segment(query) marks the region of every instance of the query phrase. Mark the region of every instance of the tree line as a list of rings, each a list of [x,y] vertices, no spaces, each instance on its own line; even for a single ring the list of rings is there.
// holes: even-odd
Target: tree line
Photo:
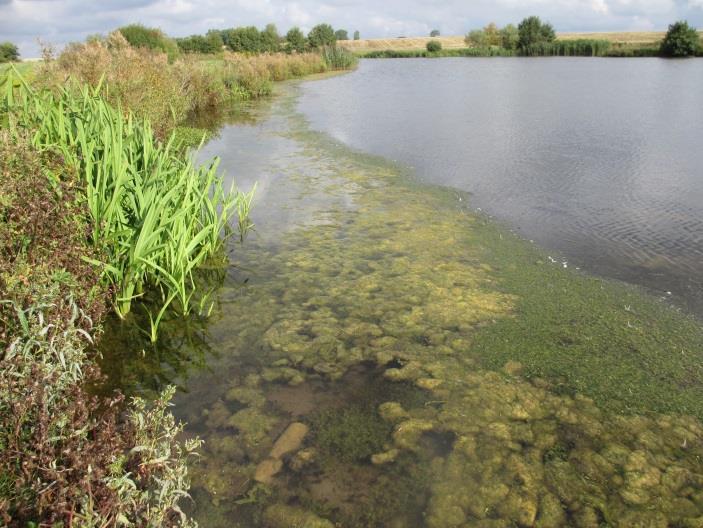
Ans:
[[[240,27],[218,30],[214,29],[210,30],[204,35],[192,35],[188,37],[175,39],[176,43],[181,51],[187,53],[216,53],[224,49],[235,52],[250,53],[303,52],[328,46],[335,46],[338,40],[350,40],[346,29],[335,29],[329,24],[322,24],[315,25],[306,35],[299,27],[293,27],[284,35],[280,35],[277,28],[274,24],[268,24],[262,31],[254,26]],[[360,34],[358,30],[352,35],[355,40],[360,40]]]
[[[610,41],[589,39],[571,40],[557,40],[555,30],[550,23],[544,22],[537,16],[531,16],[522,20],[517,27],[511,23],[501,28],[492,22],[483,28],[470,31],[465,37],[466,45],[473,48],[500,48],[516,54],[531,56],[540,55],[605,55],[609,50],[611,45]],[[699,55],[703,50],[698,32],[685,21],[679,21],[670,25],[666,34],[659,47],[652,50],[657,54],[667,57],[682,57]]]

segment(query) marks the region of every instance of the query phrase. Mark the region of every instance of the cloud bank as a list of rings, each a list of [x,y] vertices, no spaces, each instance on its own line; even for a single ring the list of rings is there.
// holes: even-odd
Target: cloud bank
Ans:
[[[444,35],[461,34],[492,21],[499,24],[516,23],[525,16],[536,14],[552,23],[558,31],[663,30],[674,20],[685,19],[697,27],[703,26],[703,0],[386,0],[382,2],[375,0],[300,0],[294,1],[266,0],[0,0],[0,41],[8,40],[17,43],[23,56],[30,57],[39,55],[37,37],[60,47],[68,42],[82,40],[88,35],[107,32],[119,26],[133,22],[159,27],[170,35],[181,36],[204,32],[208,29],[248,25],[262,26],[273,21],[282,33],[294,25],[306,31],[320,21],[352,32],[358,29],[365,38],[425,35],[437,27]]]

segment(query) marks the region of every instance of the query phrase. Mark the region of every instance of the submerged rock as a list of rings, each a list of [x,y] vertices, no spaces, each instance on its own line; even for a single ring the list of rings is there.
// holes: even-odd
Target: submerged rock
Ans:
[[[264,513],[264,526],[267,528],[334,528],[334,524],[329,521],[318,516],[311,512],[298,508],[281,504],[276,504],[267,508]]]
[[[286,454],[298,450],[309,430],[308,426],[299,422],[292,422],[279,437],[274,444],[269,456],[276,459],[280,458]]]

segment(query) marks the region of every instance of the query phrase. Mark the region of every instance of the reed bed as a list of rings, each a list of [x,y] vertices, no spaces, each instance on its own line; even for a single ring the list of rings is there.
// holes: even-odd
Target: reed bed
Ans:
[[[520,50],[520,54],[526,56],[606,56],[611,48],[611,42],[607,40],[579,39],[573,40],[558,40],[531,45]]]
[[[221,250],[230,219],[237,214],[240,225],[245,226],[251,196],[236,192],[225,192],[222,179],[217,172],[217,160],[205,167],[195,167],[191,159],[183,156],[173,138],[166,142],[157,141],[149,122],[114,108],[101,97],[101,81],[93,88],[79,87],[33,90],[20,76],[8,77],[2,101],[7,111],[10,134],[20,135],[26,129],[32,130],[32,143],[37,149],[59,152],[67,165],[76,168],[85,187],[85,196],[90,218],[90,240],[105,256],[102,262],[93,261],[102,267],[102,277],[115,291],[114,309],[121,318],[130,312],[134,301],[149,292],[157,292],[159,308],[150,314],[152,339],[156,339],[156,328],[166,309],[172,307],[183,313],[191,312],[194,288],[193,273],[196,268]]]

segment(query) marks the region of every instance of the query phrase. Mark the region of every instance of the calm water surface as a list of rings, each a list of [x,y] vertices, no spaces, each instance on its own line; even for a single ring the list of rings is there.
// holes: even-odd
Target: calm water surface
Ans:
[[[193,500],[187,510],[206,528],[397,528],[702,526],[703,500],[703,333],[698,322],[629,286],[578,273],[469,209],[467,201],[500,216],[523,234],[601,272],[676,290],[692,291],[700,266],[701,193],[696,170],[701,160],[694,132],[700,124],[699,62],[528,60],[364,61],[357,72],[329,80],[284,86],[279,96],[254,106],[248,118],[223,127],[198,156],[204,161],[219,155],[222,169],[245,191],[258,184],[252,213],[256,227],[244,243],[230,239],[231,266],[202,272],[214,302],[211,317],[165,318],[155,347],[135,325],[111,324],[101,343],[110,380],[133,394],[179,384],[173,412],[187,423],[186,433],[205,439],[200,459],[191,467]],[[415,166],[415,173],[366,151]],[[424,183],[415,176],[463,190]]]
[[[674,61],[655,59],[628,60],[569,58],[525,59],[453,59],[365,60],[353,74],[305,85],[299,107],[314,126],[352,147],[390,158],[412,167],[423,180],[472,192],[472,204],[503,221],[523,236],[559,253],[572,264],[596,273],[644,285],[703,315],[703,89],[703,60]]]

